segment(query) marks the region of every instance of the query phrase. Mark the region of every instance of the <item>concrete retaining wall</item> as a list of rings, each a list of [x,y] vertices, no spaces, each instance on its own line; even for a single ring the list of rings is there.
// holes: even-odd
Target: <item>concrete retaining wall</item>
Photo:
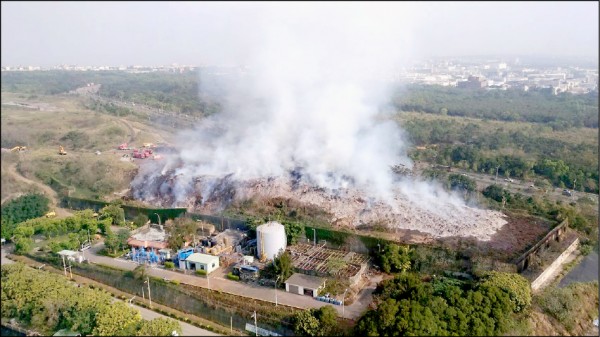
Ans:
[[[551,265],[547,268],[532,282],[531,287],[533,291],[538,290],[546,281],[554,276],[558,268],[560,268],[565,259],[574,251],[576,250],[579,244],[579,238],[576,238],[567,248],[563,253],[554,260]]]
[[[545,235],[545,236],[526,252],[517,259],[515,263],[517,267],[517,271],[520,273],[527,269],[530,263],[531,255],[535,255],[539,252],[548,248],[552,240],[560,241],[566,230],[568,226],[568,222],[569,221],[565,220]]]

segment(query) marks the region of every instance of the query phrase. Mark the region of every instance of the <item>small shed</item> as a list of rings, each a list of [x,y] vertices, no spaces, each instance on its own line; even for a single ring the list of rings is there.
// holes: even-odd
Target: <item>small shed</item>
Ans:
[[[285,281],[286,287],[286,291],[291,293],[303,295],[307,295],[313,297],[317,297],[319,290],[325,286],[325,279],[318,277],[298,273],[294,273],[292,276]]]
[[[219,268],[219,257],[211,255],[199,253],[193,253],[185,259],[186,269],[193,270],[204,270],[208,274],[215,270],[215,269]]]
[[[171,259],[171,255],[172,251],[169,249],[163,248],[158,250],[160,256],[162,260],[167,260]]]

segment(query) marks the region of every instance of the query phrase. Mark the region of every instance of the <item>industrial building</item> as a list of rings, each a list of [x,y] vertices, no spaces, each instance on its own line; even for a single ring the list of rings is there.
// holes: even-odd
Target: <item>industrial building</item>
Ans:
[[[153,252],[158,255],[159,250],[168,248],[167,239],[167,235],[162,226],[149,224],[140,228],[127,240],[127,244],[132,248],[137,249],[142,249]]]
[[[285,251],[287,244],[287,239],[284,226],[280,223],[272,221],[259,226],[256,228],[257,244],[257,256],[260,261],[272,260],[281,252]]]
[[[461,81],[457,82],[457,88],[474,89],[478,89],[482,88],[486,86],[486,81],[477,76],[469,76],[467,81]]]
[[[199,253],[193,253],[184,260],[186,269],[191,270],[204,270],[208,274],[215,270],[219,268],[219,257],[217,256],[210,255]]]
[[[294,273],[291,277],[286,280],[285,283],[286,291],[291,293],[310,296],[313,297],[317,297],[319,292],[325,285],[326,280],[323,278],[298,273]]]

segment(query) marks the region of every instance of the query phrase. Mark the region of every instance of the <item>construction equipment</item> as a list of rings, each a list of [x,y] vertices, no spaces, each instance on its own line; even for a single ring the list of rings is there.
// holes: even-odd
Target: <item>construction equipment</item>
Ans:
[[[47,218],[52,218],[56,216],[56,215],[55,211],[51,211],[45,214],[46,219]]]
[[[157,146],[152,143],[143,143],[143,147],[146,148],[154,148]]]
[[[19,151],[19,152],[28,150],[26,146],[15,146],[15,147],[11,149],[11,152]]]
[[[126,143],[122,143],[124,144],[120,144],[118,147],[118,150],[129,150],[132,148],[128,147],[128,144]]]
[[[59,145],[59,150],[58,154],[61,155],[67,155],[67,152],[65,151],[63,146]]]
[[[153,153],[154,152],[150,149],[144,149],[142,150],[134,149],[133,154],[132,153],[133,158],[142,159],[144,159],[150,157]]]

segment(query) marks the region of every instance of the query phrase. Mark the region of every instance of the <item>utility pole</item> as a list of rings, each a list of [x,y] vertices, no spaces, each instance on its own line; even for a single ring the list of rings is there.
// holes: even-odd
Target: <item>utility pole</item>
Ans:
[[[233,335],[232,320],[232,316],[230,316],[230,331],[232,334]]]
[[[495,180],[497,183],[498,174],[499,166],[497,166],[496,172],[496,176]]]
[[[147,279],[145,283],[147,283],[149,296],[149,304],[150,308],[152,306],[151,301],[151,295],[150,288],[149,277],[147,277]]]
[[[313,228],[314,238],[314,244],[316,247],[316,232],[315,228]]]
[[[143,300],[145,300],[144,286],[142,286],[142,290]]]
[[[277,282],[281,276],[282,275],[279,275],[276,280],[275,283],[275,306],[277,307],[278,302],[277,299]]]
[[[64,270],[65,277],[67,276],[66,267],[66,265],[64,255],[62,255],[62,258]]]
[[[158,213],[153,213],[156,214],[158,218],[158,222],[159,226],[161,225],[161,221],[160,217]]]
[[[348,290],[347,288],[344,292],[342,300],[342,308],[343,310],[342,317],[344,317],[345,307],[345,297],[346,293]]]
[[[257,324],[257,315],[255,310],[254,313],[255,314],[253,314],[255,322],[255,336],[258,336],[257,327],[258,329]]]

